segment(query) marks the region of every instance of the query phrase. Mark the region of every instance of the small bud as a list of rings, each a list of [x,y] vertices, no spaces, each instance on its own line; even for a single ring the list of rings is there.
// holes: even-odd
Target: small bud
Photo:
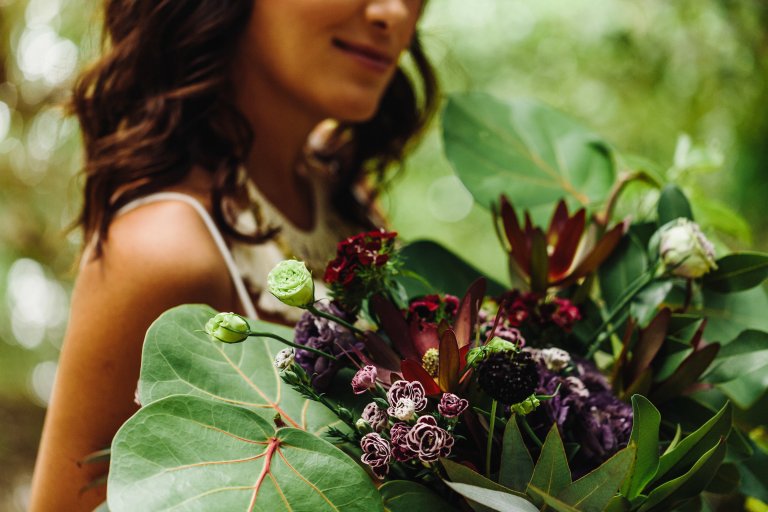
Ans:
[[[362,418],[359,418],[355,424],[356,429],[360,432],[360,433],[365,434],[372,432],[373,432],[373,430],[369,422]]]
[[[339,407],[336,412],[337,415],[340,419],[346,423],[349,423],[353,421],[353,416],[351,412],[347,409],[343,407]]]
[[[293,365],[295,357],[294,349],[289,347],[284,349],[280,350],[275,357],[273,365],[280,370],[285,370],[289,368]]]
[[[290,306],[301,307],[305,307],[311,305],[314,301],[314,282],[310,273],[303,261],[293,260],[283,260],[274,267],[269,273],[267,277],[267,284],[269,292],[282,302]]]
[[[360,369],[353,377],[351,381],[351,385],[355,394],[364,394],[367,390],[376,388],[377,371],[376,366],[368,365]]]
[[[250,330],[249,326],[244,317],[234,313],[218,313],[205,324],[205,332],[212,338],[219,341],[227,343],[236,343],[241,342],[248,338]]]
[[[285,370],[280,373],[280,376],[288,385],[295,386],[301,383],[301,380],[296,373],[292,370]]]
[[[688,278],[698,278],[717,268],[714,255],[714,248],[710,241],[704,236],[697,224],[685,218],[679,218],[661,227],[659,246],[660,256],[666,270],[677,276]]]
[[[387,400],[379,397],[373,398],[373,402],[381,409],[386,410],[389,406],[389,404]]]
[[[569,353],[564,350],[557,348],[547,348],[541,350],[540,354],[541,360],[550,371],[558,372],[564,369],[570,364],[571,360]]]

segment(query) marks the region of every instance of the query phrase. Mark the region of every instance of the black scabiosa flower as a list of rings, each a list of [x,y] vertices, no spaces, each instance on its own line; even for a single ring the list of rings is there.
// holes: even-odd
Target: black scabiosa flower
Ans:
[[[524,401],[534,393],[539,383],[539,375],[538,366],[529,353],[521,351],[518,346],[500,338],[494,338],[485,347],[480,347],[476,353],[468,356],[475,368],[478,383],[481,389],[492,398],[505,405],[512,405]]]

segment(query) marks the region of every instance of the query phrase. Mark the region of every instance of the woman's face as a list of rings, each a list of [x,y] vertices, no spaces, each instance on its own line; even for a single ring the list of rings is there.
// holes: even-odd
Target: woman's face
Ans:
[[[422,6],[422,0],[254,0],[253,12],[237,56],[233,73],[236,80],[245,80],[246,93],[260,95],[264,101],[280,100],[317,118],[331,117],[345,121],[362,121],[372,117],[384,92],[396,69],[399,56],[410,44]]]

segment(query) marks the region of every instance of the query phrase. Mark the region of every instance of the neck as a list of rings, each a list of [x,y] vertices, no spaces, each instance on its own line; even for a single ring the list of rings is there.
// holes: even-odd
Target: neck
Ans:
[[[279,94],[279,88],[265,86],[257,80],[243,80],[237,93],[237,105],[249,122],[254,134],[253,142],[250,153],[245,163],[250,177],[262,193],[290,220],[298,227],[309,228],[314,224],[314,218],[311,191],[305,178],[297,174],[297,165],[301,158],[309,133],[321,121],[321,117],[312,115],[289,98]]]

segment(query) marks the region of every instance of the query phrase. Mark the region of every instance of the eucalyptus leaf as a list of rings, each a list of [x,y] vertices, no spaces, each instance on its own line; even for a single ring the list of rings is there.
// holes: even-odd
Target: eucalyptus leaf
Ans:
[[[695,497],[703,491],[715,475],[722,462],[726,452],[725,438],[720,438],[717,443],[702,455],[686,473],[662,484],[649,493],[647,498],[639,509],[639,512],[659,512],[671,510],[677,505],[688,499]]]
[[[383,511],[381,499],[369,476],[353,459],[331,444],[305,431],[293,428],[276,428],[254,411],[219,401],[193,396],[175,395],[154,402],[142,408],[120,428],[113,442],[113,452],[109,475],[109,507],[113,512],[145,510],[209,510],[248,511],[253,510],[318,512],[323,511]]]
[[[633,424],[629,442],[635,443],[637,447],[636,461],[632,472],[622,487],[622,494],[631,500],[638,496],[655,475],[659,464],[659,431],[661,416],[659,412],[649,400],[641,395],[634,395],[631,399],[633,410]]]
[[[450,481],[456,483],[468,484],[486,489],[513,494],[521,497],[525,497],[524,493],[516,491],[501,484],[489,479],[466,466],[446,458],[442,458],[440,461],[447,474]]]
[[[504,432],[499,477],[499,483],[507,487],[520,492],[525,492],[532,475],[534,466],[533,461],[524,441],[516,419],[517,415],[512,415],[507,422]]]
[[[551,508],[557,512],[579,512],[579,509],[574,507],[538,488],[534,486],[529,486],[529,492],[537,499],[544,503],[542,510],[547,510]]]
[[[504,193],[517,208],[531,209],[537,224],[550,214],[552,206],[562,197],[571,205],[592,206],[604,200],[615,178],[614,163],[607,145],[595,134],[567,116],[541,104],[528,100],[503,101],[482,93],[463,93],[450,96],[443,113],[443,136],[445,153],[460,179],[478,202],[487,208]]]
[[[543,446],[539,458],[535,466],[529,487],[534,486],[544,493],[555,496],[571,483],[571,475],[564,447],[556,424],[550,429]],[[538,504],[542,503],[541,498],[534,497],[534,502]]]
[[[472,485],[455,482],[445,481],[445,484],[455,491],[469,500],[482,505],[488,509],[500,512],[537,512],[540,510],[528,500],[515,495],[495,490],[488,489]]]
[[[278,413],[288,426],[304,429],[317,434],[323,434],[328,426],[345,427],[332,412],[319,403],[306,399],[282,382],[273,363],[275,355],[286,346],[273,339],[252,337],[240,344],[227,344],[212,340],[203,332],[204,324],[218,312],[207,306],[199,305],[185,305],[168,310],[152,324],[147,333],[144,346],[139,384],[139,397],[142,404],[147,405],[165,397],[177,394],[197,396],[249,408],[269,421]],[[285,327],[249,319],[251,330],[271,332],[292,340],[292,331]]]
[[[654,482],[658,482],[663,478],[667,479],[676,477],[684,473],[704,453],[717,444],[728,435],[732,426],[732,407],[729,401],[714,416],[695,431],[680,441],[674,448],[660,457],[658,469],[654,478]]]
[[[619,451],[593,471],[572,483],[556,496],[561,501],[573,506],[580,511],[589,512],[602,512],[615,495],[635,464],[637,453],[637,445],[631,441],[627,447]]]
[[[394,480],[384,483],[379,489],[385,512],[412,512],[426,510],[436,510],[447,512],[459,510],[450,504],[437,494],[428,488],[415,482],[403,480]]]

